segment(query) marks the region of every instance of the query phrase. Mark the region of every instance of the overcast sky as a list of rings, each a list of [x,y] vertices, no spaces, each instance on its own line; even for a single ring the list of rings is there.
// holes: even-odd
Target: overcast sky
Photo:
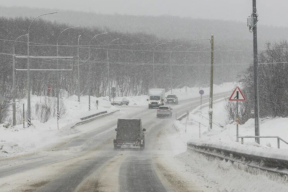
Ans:
[[[155,16],[160,15],[169,15],[185,17],[210,19],[231,20],[246,22],[247,16],[251,14],[252,10],[252,0],[0,0],[0,6],[17,6],[34,7],[54,9],[76,10],[77,11],[93,12],[107,14],[116,14],[114,13],[132,15],[151,15]],[[259,19],[260,24],[279,26],[284,26],[288,27],[288,0],[257,0]]]

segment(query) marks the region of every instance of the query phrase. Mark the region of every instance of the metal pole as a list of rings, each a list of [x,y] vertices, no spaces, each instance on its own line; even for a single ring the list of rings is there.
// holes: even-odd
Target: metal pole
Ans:
[[[12,80],[13,78],[12,85],[12,95],[13,99],[12,103],[13,101],[12,107],[13,105],[13,126],[17,125],[16,124],[16,103],[15,103],[16,101],[15,96],[16,98],[15,93],[15,44],[13,47],[13,59],[12,74]]]
[[[155,61],[154,56],[155,58],[155,51],[153,48],[153,87],[155,87],[155,79],[154,75],[155,71]]]
[[[49,15],[57,13],[58,12],[53,12],[49,13],[46,13],[38,16],[31,21],[29,27],[28,25],[27,40],[27,82],[28,98],[27,96],[28,103],[27,101],[28,107],[28,119],[27,117],[28,121],[28,128],[31,124],[31,101],[30,94],[31,90],[29,89],[31,89],[30,82],[30,46],[29,48],[30,40],[30,28],[33,22],[38,18],[42,16]]]
[[[77,70],[78,78],[78,102],[80,102],[80,63],[79,59],[80,61],[79,50],[79,43],[81,35],[79,35],[78,38],[77,50],[78,64],[78,72]]]
[[[202,116],[202,95],[201,93],[200,106],[200,110]]]
[[[255,117],[255,136],[260,136],[260,132],[259,117],[259,108],[258,89],[258,55],[257,36],[257,26],[258,18],[256,4],[256,0],[253,0],[253,26],[253,43],[254,61],[254,95],[255,99],[254,103]],[[259,144],[260,144],[260,140],[259,138],[255,138],[255,141]]]
[[[277,140],[277,144],[279,150],[280,148],[280,140],[278,136]]]
[[[171,59],[172,51],[170,53],[170,80],[171,94],[172,94],[173,90],[173,86],[172,83],[173,85],[172,80],[172,63]]]
[[[16,44],[18,39],[24,36],[27,36],[27,34],[19,36],[14,40],[13,49],[13,58],[12,75],[12,89],[13,105],[12,103],[13,109],[13,126],[17,125],[16,124],[16,101],[15,84],[16,79],[15,68],[16,63],[15,58],[16,55],[15,50],[15,44]]]
[[[210,81],[210,94],[209,105],[210,103],[209,112],[209,124],[210,129],[212,129],[213,115],[213,73],[214,69],[213,71],[214,57],[214,37],[212,34],[211,39],[211,64]]]
[[[56,87],[57,95],[57,107],[56,111],[57,109],[57,115],[56,113],[57,117],[57,129],[59,129],[59,122],[60,114],[59,110],[60,112],[59,107],[59,85],[58,81],[60,80],[59,73],[57,72],[57,76],[56,85],[57,89]],[[58,40],[60,35],[59,34],[57,41],[57,47],[56,45],[57,53],[57,70],[59,69],[59,63],[58,59],[59,55],[59,47]]]
[[[110,73],[109,68],[110,68],[109,64],[110,66],[109,61],[109,49],[107,49],[107,69],[108,67],[107,71],[107,75],[108,81],[107,79],[108,87],[108,93],[109,101],[111,101],[110,94]]]
[[[185,126],[185,134],[187,131],[187,126],[189,118],[189,111],[187,111],[187,114]]]
[[[174,47],[173,47],[170,52],[170,81],[171,93],[172,95],[173,89],[172,74],[172,59],[171,61],[172,55],[172,51],[176,48],[183,46],[184,45],[178,45]]]
[[[57,93],[57,127],[59,130],[59,122],[58,122],[60,118],[60,95],[59,97],[60,91],[59,83],[60,81],[60,76],[58,71],[57,74],[56,87]],[[67,28],[61,31],[59,35],[58,34],[57,43],[57,47],[56,45],[57,53],[57,71],[59,68],[59,39],[62,33],[70,29],[76,28],[74,27],[70,27],[68,28]]]
[[[23,102],[23,128],[25,128],[25,104]]]
[[[27,102],[28,108],[27,106],[28,110],[27,108],[28,112],[28,116],[27,114],[28,118],[27,119],[28,123],[28,127],[30,127],[31,123],[31,110],[30,89],[30,51],[29,46],[30,36],[28,31],[27,38],[27,82],[28,98],[27,96],[28,100]]]
[[[236,103],[236,142],[240,141],[239,140],[239,119],[238,104],[238,100]]]
[[[89,60],[90,58],[89,73],[90,73],[89,76],[89,88],[88,92],[89,96],[89,102],[88,106],[89,104],[88,108],[90,112],[91,109],[91,97],[90,99],[91,95],[91,83],[92,85],[91,80],[91,63],[92,65],[91,58],[91,46],[92,40],[97,38],[97,36],[107,34],[107,32],[99,34],[98,34],[92,37],[89,43]]]
[[[108,79],[108,90],[109,88],[108,92],[109,96],[109,101],[111,101],[111,91],[110,76],[110,64],[109,57],[109,53],[108,53],[110,45],[115,41],[119,40],[119,38],[115,38],[117,39],[113,39],[108,45],[107,54],[107,65],[108,69],[107,71],[108,75],[107,73]]]
[[[89,103],[88,101],[88,109],[90,112],[91,108],[91,97],[90,99],[91,95],[91,63],[92,65],[91,56],[91,42],[92,40],[95,36],[91,39],[89,49],[89,57],[90,61],[89,68],[89,83],[88,88],[89,86],[88,90],[88,94],[89,94],[88,99]]]

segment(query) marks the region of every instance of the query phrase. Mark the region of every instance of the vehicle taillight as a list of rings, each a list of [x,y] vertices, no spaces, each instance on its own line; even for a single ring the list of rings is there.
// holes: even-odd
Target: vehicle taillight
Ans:
[[[159,112],[160,110],[161,109],[156,110]]]

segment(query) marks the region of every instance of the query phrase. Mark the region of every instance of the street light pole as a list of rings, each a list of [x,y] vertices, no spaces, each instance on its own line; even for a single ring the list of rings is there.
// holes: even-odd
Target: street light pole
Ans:
[[[59,126],[60,112],[59,98],[60,90],[59,85],[60,77],[59,72],[57,72],[56,88],[57,90],[57,127],[59,130]],[[56,45],[57,53],[57,69],[59,69],[59,57],[58,59],[59,55],[59,39],[61,35],[61,34],[70,29],[76,28],[74,27],[70,27],[68,28],[67,28],[61,31],[59,35],[58,34],[57,43],[57,47]]]
[[[172,62],[171,57],[172,59],[172,54],[173,50],[179,47],[184,46],[182,45],[178,45],[174,47],[170,50],[170,81],[171,93],[172,95],[173,89],[172,74]]]
[[[77,43],[78,41],[77,48],[77,54],[78,68],[77,75],[78,73],[78,85],[77,83],[78,87],[77,85],[78,95],[78,102],[80,102],[80,63],[79,59],[80,61],[79,50],[79,44],[81,35],[78,35],[78,39]]]
[[[12,74],[12,95],[13,99],[12,103],[13,113],[13,126],[17,125],[16,124],[16,101],[15,96],[16,98],[15,91],[15,44],[16,44],[18,39],[22,37],[27,36],[27,34],[23,34],[25,35],[21,35],[17,37],[14,41],[13,46],[13,59]]]
[[[89,73],[91,74],[91,62],[92,64],[91,59],[91,46],[93,39],[95,39],[98,37],[96,36],[107,34],[107,32],[104,33],[98,34],[97,34],[94,36],[92,38],[89,43],[89,60],[90,58]],[[89,102],[88,106],[89,104],[88,108],[90,112],[91,108],[91,97],[90,99],[91,95],[91,75],[89,77],[89,91],[88,89],[89,95]]]
[[[213,121],[213,85],[214,75],[213,77],[214,69],[213,67],[214,63],[214,37],[212,34],[211,39],[211,64],[210,81],[210,93],[209,106],[210,104],[209,109],[209,124],[210,130],[212,129]]]
[[[27,40],[27,82],[28,97],[27,101],[28,107],[27,106],[28,118],[27,116],[28,123],[28,127],[31,126],[31,95],[30,91],[31,87],[30,82],[30,46],[30,29],[32,25],[35,20],[42,16],[49,15],[57,13],[58,12],[50,12],[52,13],[48,13],[40,15],[35,18],[31,21],[29,27],[28,25]]]
[[[111,44],[115,41],[119,40],[119,38],[115,38],[117,39],[113,39],[108,45],[107,52],[107,64],[108,70],[107,68],[108,87],[109,101],[111,101],[111,92],[110,77],[110,70],[109,55],[109,48]]]

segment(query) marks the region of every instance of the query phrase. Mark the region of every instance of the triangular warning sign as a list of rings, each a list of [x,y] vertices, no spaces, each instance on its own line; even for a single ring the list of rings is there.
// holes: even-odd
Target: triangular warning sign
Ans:
[[[233,92],[229,99],[229,101],[245,101],[246,99],[243,94],[239,87],[237,86]]]

